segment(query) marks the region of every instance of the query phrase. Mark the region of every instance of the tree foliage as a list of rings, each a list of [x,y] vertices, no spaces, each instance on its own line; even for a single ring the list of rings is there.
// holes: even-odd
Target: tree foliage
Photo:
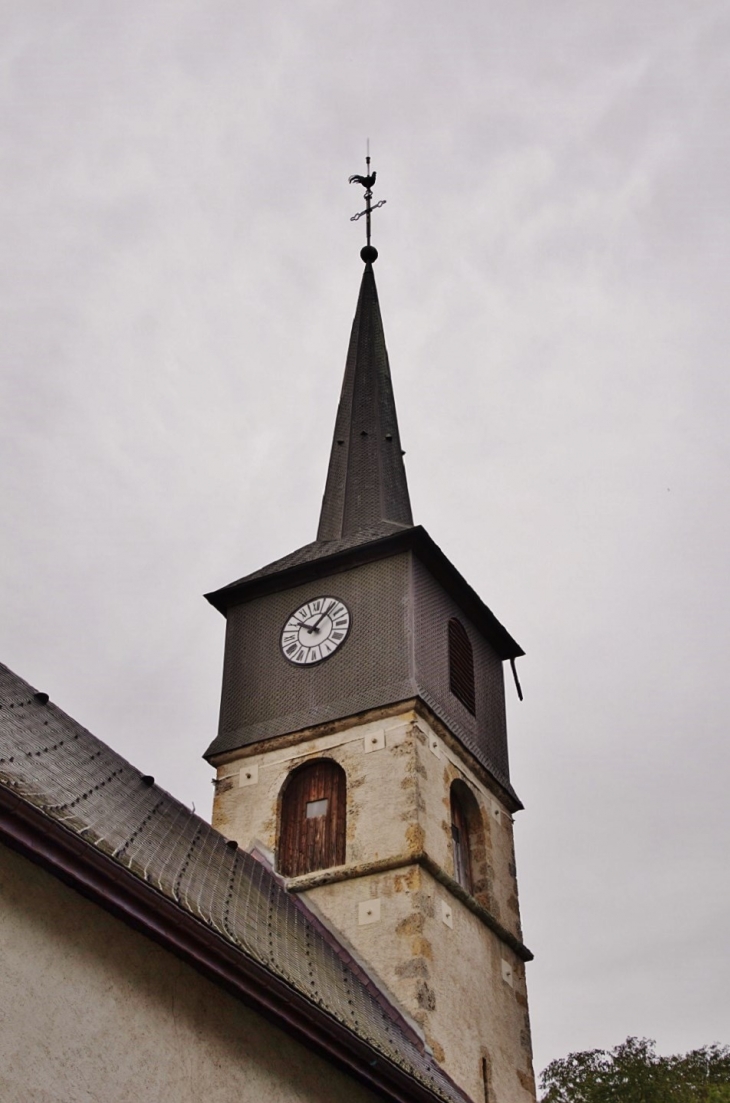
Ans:
[[[542,1092],[541,1103],[730,1103],[730,1046],[711,1045],[684,1054],[664,1057],[656,1054],[654,1041],[631,1037],[611,1050],[593,1050],[574,1053],[550,1063],[540,1077]]]

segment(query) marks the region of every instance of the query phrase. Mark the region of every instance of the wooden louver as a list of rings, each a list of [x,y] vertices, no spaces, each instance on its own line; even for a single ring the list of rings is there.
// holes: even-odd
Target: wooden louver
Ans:
[[[472,715],[476,714],[475,699],[475,685],[473,651],[471,643],[464,627],[456,618],[452,618],[448,625],[448,639],[450,688],[452,693],[456,696]]]
[[[468,892],[472,893],[472,881],[470,843],[468,823],[466,814],[458,795],[452,786],[451,795],[451,824],[452,846],[455,880]]]
[[[289,780],[282,798],[278,859],[279,871],[286,876],[295,876],[316,870],[343,864],[345,860],[346,824],[346,776],[344,770],[332,760],[322,759],[305,765],[294,771]]]

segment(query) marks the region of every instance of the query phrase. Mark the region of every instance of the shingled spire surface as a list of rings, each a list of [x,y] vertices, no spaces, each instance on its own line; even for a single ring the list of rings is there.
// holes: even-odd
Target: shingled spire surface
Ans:
[[[367,262],[363,275],[349,346],[316,542],[348,540],[359,536],[382,535],[412,526],[413,522],[399,433],[388,357],[372,264]]]

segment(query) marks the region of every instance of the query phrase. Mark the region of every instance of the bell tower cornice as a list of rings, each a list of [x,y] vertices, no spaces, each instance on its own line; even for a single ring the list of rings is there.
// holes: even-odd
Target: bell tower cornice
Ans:
[[[332,541],[323,549],[320,542],[315,542],[243,578],[205,596],[216,609],[225,615],[229,608],[257,597],[292,587],[405,551],[412,551],[442,585],[490,642],[501,659],[508,660],[524,655],[524,651],[459,572],[421,525],[374,538],[364,538],[362,533],[355,538]]]

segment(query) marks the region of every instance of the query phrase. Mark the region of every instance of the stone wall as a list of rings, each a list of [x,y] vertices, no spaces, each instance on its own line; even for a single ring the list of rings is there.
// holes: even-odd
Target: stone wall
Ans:
[[[290,880],[290,888],[301,892],[420,1025],[439,1062],[475,1100],[484,1100],[484,1060],[489,1081],[489,1103],[529,1103],[534,1097],[524,964],[514,949],[521,936],[511,816],[482,771],[441,727],[408,708],[368,720],[316,729],[246,749],[219,765],[213,823],[222,833],[249,849],[257,843],[276,854],[281,791],[291,770],[309,760],[326,756],[341,764],[347,775],[347,847],[345,865]],[[468,785],[478,804],[482,827],[476,853],[475,901],[455,885],[450,822],[450,787],[457,778]]]

